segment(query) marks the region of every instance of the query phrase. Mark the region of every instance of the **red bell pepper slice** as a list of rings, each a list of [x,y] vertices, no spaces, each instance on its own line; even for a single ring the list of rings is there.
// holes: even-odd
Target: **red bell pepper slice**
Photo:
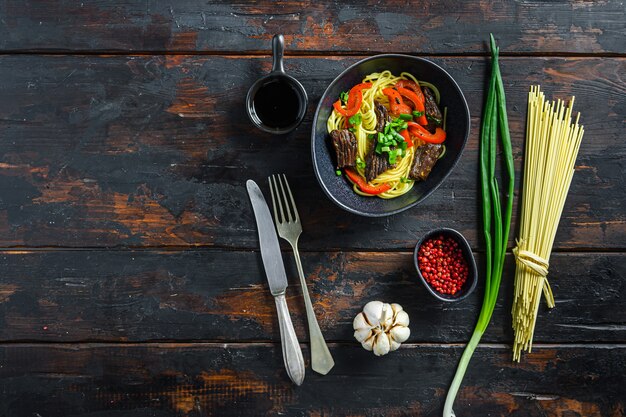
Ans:
[[[356,184],[361,191],[368,194],[375,195],[388,191],[392,187],[388,184],[383,184],[379,186],[373,186],[368,184],[354,169],[350,168],[345,168],[345,172],[348,177],[352,182]]]
[[[407,144],[408,149],[409,148],[413,146],[413,143],[410,137],[410,135],[407,129],[405,129],[399,132],[399,133],[404,139]]]
[[[400,80],[396,82],[395,87],[400,87],[408,89],[414,92],[423,103],[424,101],[424,97],[420,85],[410,80]]]
[[[391,113],[397,116],[400,114],[411,114],[411,108],[405,104],[399,92],[391,88],[386,88],[381,91],[389,98],[389,100]]]
[[[432,134],[422,126],[416,123],[412,122],[407,122],[409,132],[420,139],[426,142],[434,144],[439,144],[444,142],[446,138],[446,132],[441,128],[437,127],[435,132],[436,133]]]
[[[414,92],[406,88],[396,86],[397,91],[403,96],[407,98],[413,102],[416,111],[422,112],[422,116],[418,117],[417,122],[422,125],[427,125],[428,123],[425,113],[425,107],[423,97],[422,99]]]
[[[339,113],[346,117],[350,117],[357,113],[361,106],[363,98],[362,93],[363,89],[371,88],[372,84],[370,83],[361,83],[356,85],[350,90],[347,104],[345,109],[341,107],[341,100],[337,100],[333,105],[334,109]]]

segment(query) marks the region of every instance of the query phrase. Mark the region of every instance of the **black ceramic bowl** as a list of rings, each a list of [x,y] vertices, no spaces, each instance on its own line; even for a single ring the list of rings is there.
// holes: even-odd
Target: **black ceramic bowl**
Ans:
[[[476,286],[478,275],[475,259],[470,245],[461,233],[453,229],[447,228],[440,228],[429,232],[420,239],[415,247],[413,259],[419,277],[422,283],[431,294],[436,298],[442,301],[449,302],[459,301],[464,299],[473,292]],[[418,262],[418,252],[423,243],[434,237],[440,236],[441,234],[444,238],[451,237],[457,242],[468,265],[469,273],[466,281],[461,289],[453,295],[443,294],[435,290],[425,279],[420,270]]]
[[[374,56],[360,61],[342,72],[327,88],[318,104],[313,123],[312,138],[312,155],[315,174],[322,188],[328,197],[340,207],[355,214],[371,217],[380,217],[395,214],[410,208],[420,203],[439,187],[455,166],[460,158],[468,138],[470,129],[470,118],[469,109],[461,89],[450,75],[438,65],[425,59],[406,55],[387,54]],[[396,76],[403,72],[409,72],[419,79],[432,83],[439,89],[441,97],[440,108],[447,107],[447,120],[446,154],[438,161],[426,181],[416,183],[411,191],[400,197],[388,200],[360,196],[353,192],[351,183],[343,176],[337,176],[335,165],[336,158],[327,131],[327,120],[332,110],[332,105],[342,92],[361,82],[367,74],[389,70]]]

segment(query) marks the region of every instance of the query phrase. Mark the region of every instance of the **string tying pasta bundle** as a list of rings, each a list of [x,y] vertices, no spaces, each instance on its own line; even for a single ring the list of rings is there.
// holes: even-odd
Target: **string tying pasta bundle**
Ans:
[[[513,348],[513,360],[519,361],[522,351],[531,351],[537,315],[542,292],[549,308],[553,308],[555,304],[553,295],[547,279],[550,255],[561,215],[574,172],[574,166],[584,132],[584,128],[578,124],[580,113],[572,124],[573,96],[567,107],[563,101],[551,102],[547,101],[539,86],[532,86],[528,98],[528,110],[520,234],[516,247],[513,251],[516,258],[515,286],[512,313],[515,336]]]

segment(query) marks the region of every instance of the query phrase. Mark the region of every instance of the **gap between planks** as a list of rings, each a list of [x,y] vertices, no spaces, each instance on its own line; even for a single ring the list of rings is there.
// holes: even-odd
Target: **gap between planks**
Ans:
[[[14,341],[0,342],[0,348],[5,347],[27,348],[32,347],[44,347],[64,349],[68,348],[75,349],[80,349],[114,347],[126,348],[139,347],[153,347],[165,349],[172,349],[189,347],[224,348],[244,348],[253,346],[268,347],[281,347],[280,341],[250,341],[242,342],[196,341],[177,340],[175,341],[151,341],[131,342],[125,341],[93,342],[89,341],[77,342],[56,342]],[[577,342],[575,343],[533,343],[533,350],[538,349],[626,349],[626,343],[617,343]],[[467,343],[414,343],[403,343],[399,349],[446,348],[464,348]],[[489,349],[511,349],[513,345],[500,343],[479,343],[478,348]],[[328,342],[329,347],[361,347],[357,342]],[[300,346],[307,347],[309,343],[300,342]]]
[[[43,49],[21,50],[0,50],[0,56],[5,55],[82,56],[194,56],[221,57],[246,58],[268,57],[272,55],[269,46],[267,50],[241,51],[197,51],[191,50],[169,51],[162,50],[148,51],[122,50],[51,50]],[[284,57],[313,58],[321,58],[346,57],[363,58],[380,54],[398,54],[418,56],[427,58],[431,57],[442,58],[472,58],[491,57],[487,50],[483,53],[447,53],[425,52],[365,51],[285,51]],[[521,58],[587,58],[591,59],[604,58],[626,58],[626,53],[606,52],[599,53],[573,52],[505,52],[500,52],[500,57]]]
[[[170,252],[174,253],[181,252],[259,252],[258,247],[233,247],[227,246],[193,245],[186,246],[180,245],[163,245],[129,246],[123,245],[107,247],[91,246],[78,247],[64,246],[30,246],[16,245],[14,246],[0,247],[0,254],[24,254],[40,252]],[[318,254],[333,253],[413,253],[413,249],[401,248],[378,249],[372,248],[331,248],[327,249],[317,248],[310,249],[299,249],[300,253]],[[574,248],[561,248],[553,249],[551,253],[568,254],[592,254],[596,255],[607,254],[621,254],[626,253],[626,248],[599,248],[578,247]],[[484,254],[484,249],[472,249],[473,254]],[[511,255],[513,247],[507,247],[507,253]],[[282,252],[291,252],[291,249],[283,249]]]

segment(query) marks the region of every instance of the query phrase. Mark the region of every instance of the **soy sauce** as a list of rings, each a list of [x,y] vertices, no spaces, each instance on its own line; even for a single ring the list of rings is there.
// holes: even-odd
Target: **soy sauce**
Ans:
[[[285,128],[292,125],[297,121],[300,111],[300,102],[299,97],[295,89],[286,80],[276,79],[270,81],[262,86],[255,95],[253,103],[254,107],[254,111],[263,124],[271,128]]]

